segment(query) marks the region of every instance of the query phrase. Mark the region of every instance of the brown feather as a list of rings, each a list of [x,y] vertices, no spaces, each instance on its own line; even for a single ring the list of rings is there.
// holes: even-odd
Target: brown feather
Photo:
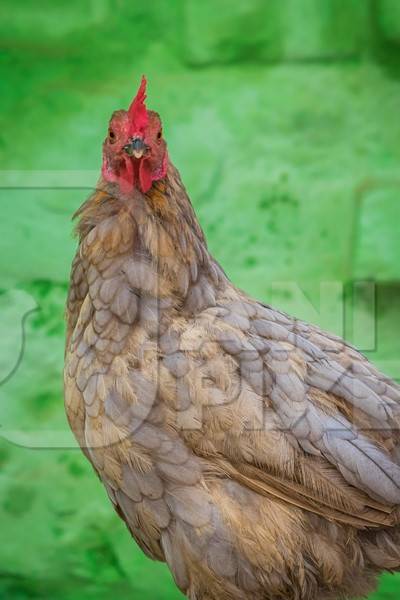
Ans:
[[[104,484],[112,503],[143,551],[151,558],[167,561],[179,588],[192,600],[323,600],[364,595],[374,588],[376,576],[383,570],[400,570],[400,387],[379,373],[361,354],[340,339],[249,298],[233,286],[208,251],[203,234],[176,169],[170,163],[166,178],[156,182],[146,195],[135,189],[129,196],[120,193],[117,185],[100,180],[98,188],[77,212],[79,245],[72,267],[66,313],[65,402],[70,427]]]

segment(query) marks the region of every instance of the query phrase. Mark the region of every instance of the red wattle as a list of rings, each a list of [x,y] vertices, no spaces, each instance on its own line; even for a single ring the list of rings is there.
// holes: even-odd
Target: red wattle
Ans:
[[[128,157],[124,157],[124,166],[121,170],[120,178],[120,186],[123,193],[127,193],[131,192],[134,186],[135,182],[134,170],[131,159]]]
[[[142,159],[139,168],[139,180],[141,191],[146,194],[150,189],[153,181],[150,164],[146,159]]]

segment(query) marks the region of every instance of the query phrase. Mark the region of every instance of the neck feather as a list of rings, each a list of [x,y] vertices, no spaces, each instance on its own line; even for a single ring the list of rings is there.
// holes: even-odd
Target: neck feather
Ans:
[[[116,185],[100,181],[98,188],[75,215],[79,218],[77,230],[80,240],[80,253],[89,264],[97,264],[101,261],[120,263],[124,269],[124,261],[138,265],[144,261],[157,275],[157,284],[149,291],[149,281],[142,281],[138,275],[136,287],[143,292],[159,297],[171,297],[182,310],[196,312],[214,305],[218,291],[226,285],[226,278],[222,270],[209,253],[204,235],[177,170],[170,164],[165,179],[155,182],[150,191],[145,195],[136,190],[124,197]]]

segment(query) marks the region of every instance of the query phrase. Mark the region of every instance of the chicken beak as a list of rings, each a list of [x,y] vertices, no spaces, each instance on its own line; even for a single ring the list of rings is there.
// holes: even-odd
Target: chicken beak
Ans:
[[[134,156],[136,159],[140,159],[145,153],[148,149],[148,147],[145,143],[141,137],[137,137],[132,139],[129,143],[124,146],[123,149],[129,156]]]

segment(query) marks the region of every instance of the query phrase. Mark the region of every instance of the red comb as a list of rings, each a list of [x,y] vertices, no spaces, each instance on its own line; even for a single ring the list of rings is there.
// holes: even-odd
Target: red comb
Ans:
[[[146,105],[145,104],[147,80],[143,74],[139,89],[128,110],[132,125],[132,134],[139,133],[143,133],[148,121],[148,117]]]

